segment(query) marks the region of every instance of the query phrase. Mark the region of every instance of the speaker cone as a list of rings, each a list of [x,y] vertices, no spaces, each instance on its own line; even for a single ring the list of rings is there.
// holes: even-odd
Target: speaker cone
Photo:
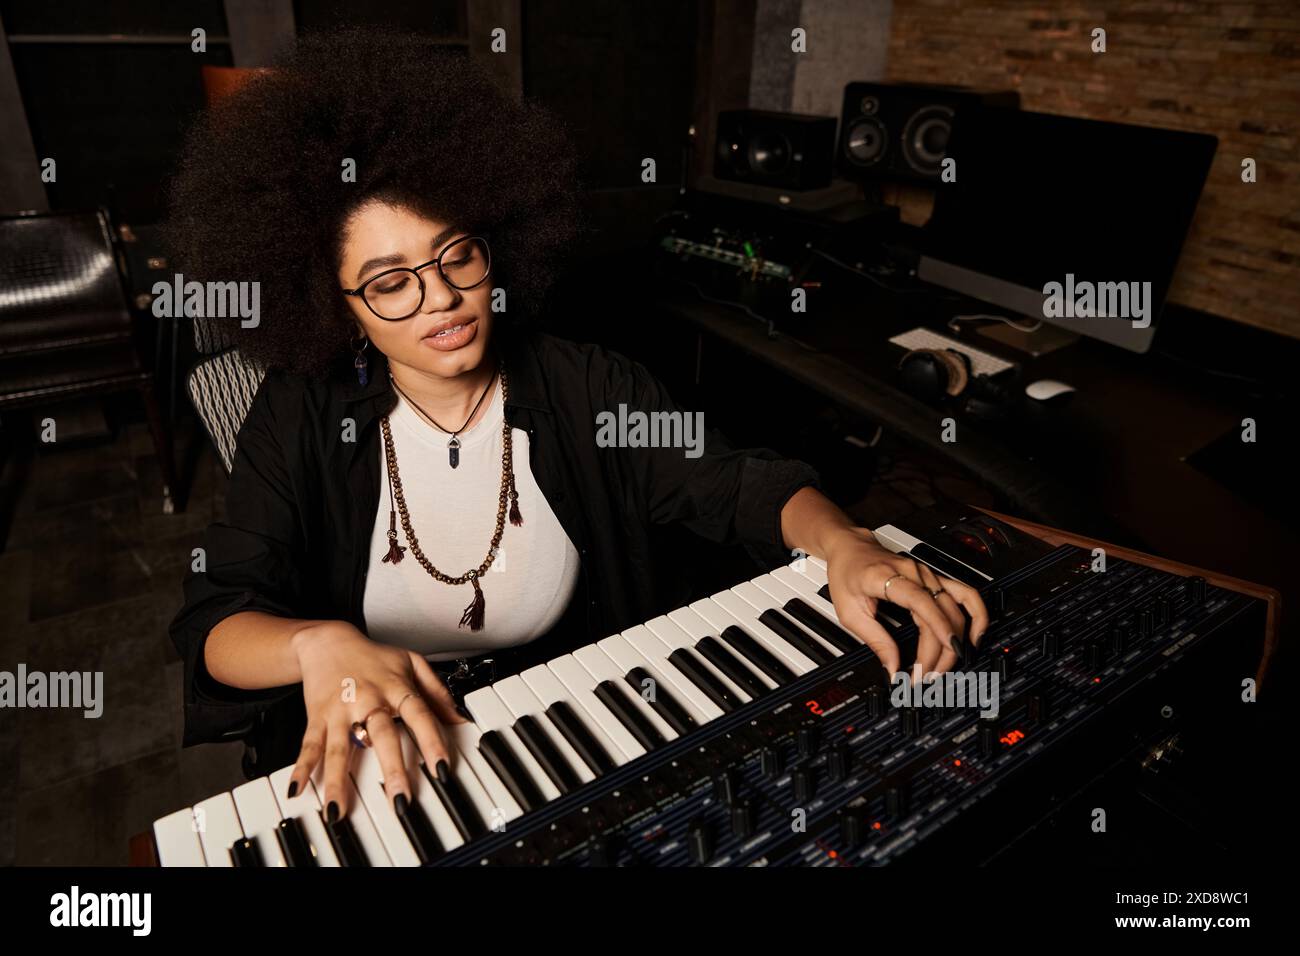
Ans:
[[[907,121],[902,138],[903,155],[908,164],[919,173],[932,176],[938,173],[945,155],[951,131],[953,110],[945,106],[933,105],[919,110]]]
[[[882,122],[873,118],[862,118],[855,121],[850,127],[845,143],[845,149],[851,162],[863,166],[870,166],[879,163],[886,152],[888,132]]]

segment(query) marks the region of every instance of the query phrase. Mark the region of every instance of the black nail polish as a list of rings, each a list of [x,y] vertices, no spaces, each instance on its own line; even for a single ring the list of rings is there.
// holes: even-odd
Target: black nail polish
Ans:
[[[335,801],[330,801],[327,808],[327,814],[328,822],[333,823],[339,822],[340,814],[340,809],[338,803]]]
[[[298,785],[297,781],[291,781],[291,782],[288,788],[288,798],[291,799],[297,795],[298,791]]]
[[[450,777],[450,771],[446,759],[439,760],[435,768],[435,773],[439,781],[443,783],[447,783]]]
[[[394,798],[394,807],[397,814],[404,815],[407,811],[409,805],[407,796],[403,793],[399,793]]]

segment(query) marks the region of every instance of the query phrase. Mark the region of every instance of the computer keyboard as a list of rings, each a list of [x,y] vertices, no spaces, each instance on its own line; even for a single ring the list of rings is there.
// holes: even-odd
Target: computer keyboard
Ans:
[[[890,342],[909,350],[928,349],[951,349],[965,354],[970,360],[973,374],[993,376],[1014,367],[1013,363],[1008,362],[992,354],[973,347],[956,339],[946,336],[924,327],[918,327],[890,338]]]

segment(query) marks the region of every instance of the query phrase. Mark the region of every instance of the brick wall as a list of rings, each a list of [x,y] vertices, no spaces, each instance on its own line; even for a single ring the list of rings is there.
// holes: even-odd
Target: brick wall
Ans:
[[[1212,133],[1220,143],[1170,294],[1174,302],[1300,338],[1300,1],[1222,3],[1203,0],[1158,0],[1052,4],[1022,0],[894,0],[887,70],[887,80],[944,82],[1018,89],[1024,109]],[[1106,30],[1107,53],[1091,53],[1091,33],[1096,26]],[[1257,160],[1257,183],[1241,182],[1243,157]]]

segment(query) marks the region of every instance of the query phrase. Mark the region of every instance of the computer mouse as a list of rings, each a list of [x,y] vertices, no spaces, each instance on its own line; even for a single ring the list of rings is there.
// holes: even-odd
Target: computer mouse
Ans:
[[[1057,404],[1068,401],[1076,389],[1072,386],[1056,380],[1044,379],[1029,383],[1025,388],[1025,392],[1028,397],[1040,402],[1050,402]]]

